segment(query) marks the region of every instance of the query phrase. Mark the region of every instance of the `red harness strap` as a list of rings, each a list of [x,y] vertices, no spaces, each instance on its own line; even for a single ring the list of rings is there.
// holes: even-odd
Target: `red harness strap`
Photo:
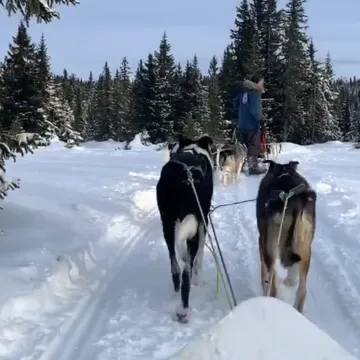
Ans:
[[[261,152],[264,153],[266,152],[266,129],[262,129],[261,132],[260,144]]]

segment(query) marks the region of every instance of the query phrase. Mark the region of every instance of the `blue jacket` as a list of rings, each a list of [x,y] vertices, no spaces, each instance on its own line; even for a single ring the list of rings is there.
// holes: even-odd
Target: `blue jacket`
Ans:
[[[234,105],[237,110],[238,116],[238,123],[237,123],[239,130],[254,131],[258,131],[260,128],[260,123],[262,119],[262,112],[261,93],[255,89],[256,86],[257,85],[249,81],[244,81],[243,86],[240,92],[234,101]]]

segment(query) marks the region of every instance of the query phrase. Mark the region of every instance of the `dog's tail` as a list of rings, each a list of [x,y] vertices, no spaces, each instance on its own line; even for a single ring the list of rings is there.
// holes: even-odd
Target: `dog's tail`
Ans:
[[[175,244],[178,256],[182,261],[187,262],[189,254],[188,252],[187,241],[193,239],[197,232],[199,224],[194,214],[188,214],[181,222],[177,220],[175,227]]]
[[[314,234],[315,226],[314,221],[316,194],[313,190],[308,190],[298,195],[298,200],[301,204],[301,208],[296,212],[291,225],[289,237],[292,241],[284,248],[282,256],[282,263],[285,267],[289,267],[301,261],[302,259],[299,253],[301,243],[310,244]]]

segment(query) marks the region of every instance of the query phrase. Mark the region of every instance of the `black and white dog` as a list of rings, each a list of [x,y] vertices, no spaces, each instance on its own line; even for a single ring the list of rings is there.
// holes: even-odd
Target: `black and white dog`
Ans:
[[[178,142],[171,149],[170,159],[163,167],[156,187],[157,203],[162,223],[164,237],[168,248],[171,266],[172,279],[175,292],[179,292],[181,287],[181,305],[176,311],[177,321],[182,322],[188,322],[190,286],[191,279],[194,285],[198,283],[202,267],[206,234],[206,229],[208,222],[208,215],[213,195],[214,149],[213,141],[207,134],[194,141],[181,135]],[[196,197],[188,179],[190,173],[194,181],[194,185],[205,220],[206,224],[204,223]],[[183,268],[181,273],[179,261]]]

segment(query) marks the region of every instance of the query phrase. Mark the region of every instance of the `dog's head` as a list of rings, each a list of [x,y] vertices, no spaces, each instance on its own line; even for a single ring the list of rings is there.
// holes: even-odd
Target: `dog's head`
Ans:
[[[291,161],[284,164],[280,164],[272,160],[266,160],[262,163],[268,163],[269,165],[268,171],[261,181],[259,190],[264,188],[268,188],[270,190],[289,191],[297,187],[302,183],[306,188],[310,186],[305,178],[300,174],[297,171],[299,163],[298,161]]]
[[[278,177],[285,174],[296,172],[298,168],[299,162],[297,161],[291,161],[288,163],[284,164],[280,164],[276,162],[273,160],[264,160],[263,163],[267,163],[269,164],[268,173],[269,173],[277,177]]]
[[[192,151],[193,153],[205,156],[208,160],[213,170],[214,170],[214,166],[216,154],[216,147],[211,137],[206,134],[201,136],[197,139],[191,139],[181,134],[180,133],[178,140],[178,146],[175,150],[175,146],[171,152],[188,152]]]

